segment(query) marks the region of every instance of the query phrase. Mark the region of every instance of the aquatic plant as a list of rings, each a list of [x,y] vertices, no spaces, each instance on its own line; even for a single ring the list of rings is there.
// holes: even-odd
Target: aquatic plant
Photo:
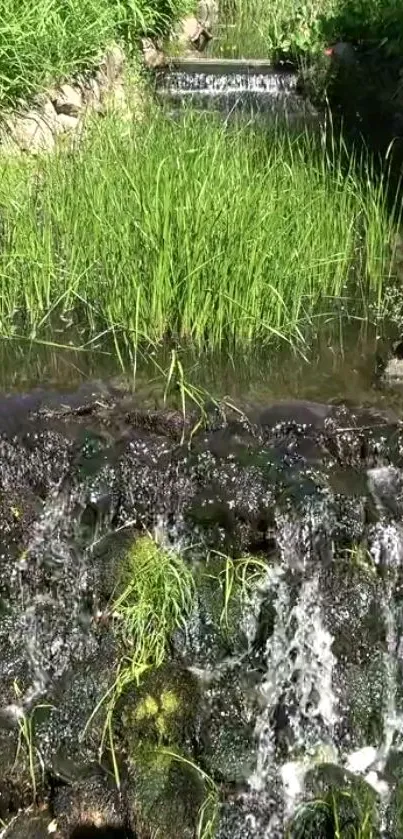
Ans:
[[[220,624],[224,629],[228,629],[230,621],[229,616],[231,602],[234,597],[240,597],[241,600],[248,598],[267,572],[268,565],[261,557],[249,555],[237,558],[234,558],[216,551],[211,551],[209,558],[214,562],[214,558],[223,562],[223,567],[216,573],[210,573],[205,575],[217,580],[222,591],[223,603],[220,618]]]
[[[348,564],[351,564],[352,568],[365,574],[376,577],[377,573],[376,564],[373,557],[365,544],[359,543],[354,543],[352,547],[346,550],[346,559]]]
[[[36,704],[29,713],[22,709],[17,721],[18,723],[18,739],[16,753],[14,763],[14,768],[18,763],[23,748],[27,756],[29,776],[32,790],[32,801],[35,806],[37,802],[37,796],[38,784],[37,775],[39,766],[41,776],[43,781],[45,771],[42,756],[40,751],[35,744],[34,719],[35,715],[38,710],[51,708],[52,706],[48,704]],[[14,680],[14,687],[15,696],[17,701],[21,698],[22,693],[18,681]]]
[[[382,310],[383,293],[391,272],[390,243],[395,233],[386,209],[385,186],[370,179],[365,161],[347,160],[342,144],[328,148],[322,139],[304,134],[293,138],[284,127],[268,129],[242,124],[228,125],[212,115],[188,113],[178,122],[160,114],[124,127],[113,117],[95,125],[75,154],[66,152],[36,162],[0,163],[0,211],[2,222],[0,333],[8,337],[54,340],[60,321],[75,324],[85,348],[110,338],[120,359],[129,351],[133,360],[162,341],[212,349],[282,341],[292,344],[303,341],[305,332],[332,318],[364,317]]]
[[[138,682],[143,673],[151,667],[160,667],[164,662],[170,638],[175,629],[185,626],[185,619],[191,608],[194,591],[193,577],[180,555],[173,550],[160,547],[150,536],[144,536],[134,543],[126,558],[126,566],[123,577],[124,589],[113,605],[112,613],[117,631],[126,649],[131,678]]]
[[[169,642],[173,632],[185,625],[186,618],[192,607],[194,592],[194,583],[192,575],[179,554],[173,550],[160,547],[151,536],[144,536],[137,540],[127,553],[122,578],[122,590],[111,607],[116,634],[122,644],[122,655],[119,661],[115,680],[108,691],[94,710],[86,726],[86,731],[94,716],[102,706],[106,706],[106,716],[100,749],[102,753],[108,737],[117,785],[120,785],[119,772],[115,753],[113,719],[116,704],[123,693],[133,685],[138,686],[142,678],[151,669],[161,667],[167,655]],[[165,724],[162,716],[160,725]]]
[[[322,830],[336,839],[374,839],[378,835],[377,824],[377,815],[373,796],[370,798],[364,795],[360,797],[350,789],[339,788],[332,791],[322,797],[303,804],[298,809],[293,824],[288,833],[288,839],[314,839]]]

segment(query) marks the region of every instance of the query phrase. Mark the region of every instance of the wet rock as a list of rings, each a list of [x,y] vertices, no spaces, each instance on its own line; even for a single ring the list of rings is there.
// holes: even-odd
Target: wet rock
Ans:
[[[27,744],[19,739],[19,730],[12,730],[0,729],[0,818],[2,822],[6,822],[23,808],[32,806],[34,795],[32,787],[32,778],[30,773]],[[35,770],[37,774],[36,779],[39,793],[43,792],[40,773],[36,765]]]
[[[206,800],[206,789],[201,775],[187,755],[166,752],[153,748],[142,747],[137,752],[129,778],[131,782],[128,787],[127,798],[131,825],[139,839],[150,839],[159,833],[166,839],[177,839],[179,825],[181,839],[193,839],[195,835],[201,808]]]
[[[204,700],[206,706],[201,725],[201,734],[203,763],[213,777],[230,784],[239,785],[246,782],[251,776],[256,765],[256,743],[254,733],[254,723],[251,711],[253,704],[250,696],[246,696],[240,667],[228,672],[219,680],[215,682],[206,690]]]
[[[314,402],[293,400],[276,403],[264,409],[255,417],[255,421],[263,426],[273,427],[279,424],[293,424],[306,427],[313,426],[317,428],[323,428],[326,419],[332,416],[332,407],[328,405]]]
[[[194,676],[173,663],[146,675],[139,689],[130,689],[122,699],[122,718],[123,735],[128,756],[129,778],[127,789],[127,797],[131,826],[139,836],[145,839],[159,831],[167,839],[174,839],[179,823],[184,839],[193,837],[199,810],[206,794],[203,777],[198,769],[193,751],[199,723],[198,716],[200,693],[197,681]]]
[[[273,786],[268,796],[250,790],[238,791],[233,794],[229,793],[226,800],[220,809],[215,839],[256,839],[258,835],[269,836],[273,839],[283,839],[284,835],[281,819],[281,804],[275,799]]]
[[[53,829],[54,825],[52,817],[48,812],[42,813],[22,813],[8,826],[2,834],[5,839],[48,839],[53,835],[58,839],[57,835]]]
[[[135,766],[137,749],[140,743],[146,743],[150,746],[166,745],[172,749],[182,750],[191,748],[197,733],[200,696],[198,682],[194,675],[173,663],[153,671],[143,679],[140,687],[133,686],[122,698],[122,718],[123,734],[130,758]]]
[[[282,762],[303,761],[321,743],[331,742],[347,764],[351,749],[379,748],[385,740],[385,708],[400,707],[402,691],[397,652],[403,630],[401,567],[403,563],[400,498],[401,441],[399,428],[362,412],[307,405],[272,409],[266,423],[226,419],[218,413],[194,434],[191,446],[182,443],[183,423],[176,413],[140,412],[130,400],[105,394],[99,399],[87,394],[20,402],[15,428],[0,400],[0,539],[0,767],[5,766],[0,782],[7,782],[22,713],[32,722],[38,758],[60,795],[80,789],[76,810],[61,799],[58,812],[74,813],[74,830],[94,829],[94,804],[85,798],[98,759],[106,708],[102,701],[113,683],[125,646],[113,634],[120,624],[110,617],[129,551],[141,536],[153,544],[177,545],[196,581],[197,599],[186,630],[166,640],[165,665],[124,690],[113,712],[113,734],[128,814],[102,816],[102,829],[124,830],[126,816],[141,839],[147,839],[158,830],[165,839],[177,836],[179,824],[191,839],[206,798],[222,797],[218,835],[222,839],[260,838],[270,826],[271,836],[284,837]],[[241,574],[244,560],[256,564],[255,586]],[[386,491],[374,471],[389,469]],[[299,413],[300,425],[288,420]],[[107,751],[102,760],[110,770]],[[11,795],[7,813],[15,806]]]
[[[377,795],[373,788],[362,778],[332,764],[322,764],[307,773],[305,780],[306,790],[311,792],[313,802],[322,801],[322,805],[317,811],[314,803],[309,807],[309,797],[301,811],[301,816],[295,820],[292,835],[296,837],[313,837],[318,835],[317,830],[336,830],[336,825],[342,836],[350,831],[361,831],[364,818],[369,830],[373,831],[376,836],[379,829],[379,819],[377,811]]]
[[[43,711],[41,717],[36,719],[35,734],[44,761],[55,776],[65,781],[76,781],[87,776],[93,762],[97,760],[103,733],[107,708],[107,704],[102,702],[115,678],[116,662],[118,655],[115,642],[109,630],[101,625],[97,635],[88,633],[85,646],[81,643],[77,645],[76,654],[72,653],[68,666],[61,673],[59,679],[53,679],[52,688],[47,691],[50,707]],[[93,716],[93,712],[99,706],[98,713]]]
[[[385,779],[392,791],[390,798],[385,820],[387,824],[389,832],[386,836],[391,837],[398,836],[401,829],[403,814],[403,756],[401,752],[397,751],[391,751],[386,762],[384,773]]]
[[[90,837],[90,828],[98,831],[104,830],[106,835],[113,837],[117,836],[125,837],[127,828],[127,815],[116,787],[104,777],[98,774],[74,785],[60,788],[55,794],[52,805],[60,839],[69,839],[73,836],[85,836],[87,830]]]
[[[201,670],[210,668],[215,669],[228,660],[247,652],[248,648],[247,625],[244,610],[248,609],[246,598],[244,603],[240,584],[236,581],[231,581],[231,596],[226,604],[225,580],[226,566],[220,557],[214,557],[207,566],[205,574],[200,574],[197,584],[194,608],[187,622],[186,629],[176,632],[173,641],[174,649],[194,668]],[[227,571],[230,575],[232,571],[230,566]]]

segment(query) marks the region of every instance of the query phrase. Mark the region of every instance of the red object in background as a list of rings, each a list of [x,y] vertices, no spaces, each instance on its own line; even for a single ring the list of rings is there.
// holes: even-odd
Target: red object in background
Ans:
[[[328,56],[332,56],[334,52],[334,48],[333,47],[329,47],[324,49],[324,54]]]

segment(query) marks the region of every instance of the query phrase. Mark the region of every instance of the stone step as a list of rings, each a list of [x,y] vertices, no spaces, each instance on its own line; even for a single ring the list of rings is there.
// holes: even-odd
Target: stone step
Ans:
[[[188,56],[186,57],[177,57],[171,60],[168,69],[190,73],[215,75],[246,74],[257,75],[255,74],[276,75],[295,75],[295,68],[289,64],[285,64],[281,66],[275,66],[267,60],[253,59],[235,59],[213,58]]]

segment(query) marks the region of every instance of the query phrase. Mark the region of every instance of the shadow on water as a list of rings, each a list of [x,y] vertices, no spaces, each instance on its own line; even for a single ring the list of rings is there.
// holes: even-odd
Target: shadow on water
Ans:
[[[371,156],[371,176],[381,179],[388,189],[387,197],[391,212],[401,217],[403,158],[403,64],[402,57],[392,57],[386,54],[378,47],[358,45],[353,49],[347,62],[333,67],[327,89],[327,93],[333,126],[336,134],[342,133],[349,161],[354,154],[358,159],[362,154]]]

